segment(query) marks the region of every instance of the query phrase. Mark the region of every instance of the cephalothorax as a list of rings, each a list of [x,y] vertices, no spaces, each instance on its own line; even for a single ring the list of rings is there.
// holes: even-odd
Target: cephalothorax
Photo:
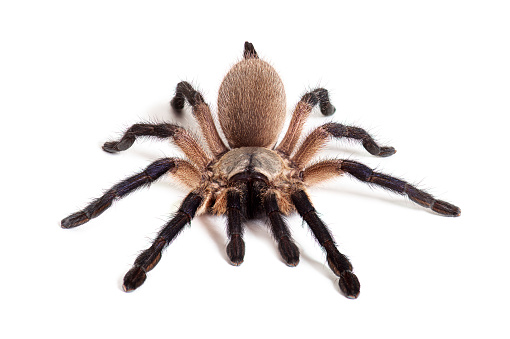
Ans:
[[[283,216],[297,211],[309,226],[314,236],[326,253],[329,266],[339,278],[340,290],[349,298],[356,298],[361,288],[347,257],[338,251],[330,231],[319,217],[306,192],[307,187],[347,172],[361,181],[382,187],[399,194],[406,195],[413,201],[442,215],[460,216],[460,208],[440,200],[402,180],[377,172],[358,162],[339,159],[320,161],[310,165],[314,157],[330,138],[348,138],[359,141],[371,155],[386,157],[395,153],[395,148],[379,146],[367,132],[360,128],[334,123],[327,123],[315,129],[296,147],[306,119],[317,104],[324,115],[331,115],[336,110],[331,103],[326,89],[318,88],[305,94],[295,107],[289,127],[280,143],[275,145],[283,127],[286,113],[286,99],[283,84],[273,67],[259,58],[252,44],[245,42],[243,59],[232,67],[221,84],[218,99],[218,119],[229,146],[224,143],[217,130],[209,108],[201,94],[186,82],[178,83],[171,105],[179,113],[188,101],[206,142],[207,150],[186,130],[174,124],[135,124],[126,131],[120,140],[104,143],[103,151],[114,153],[128,149],[138,137],[153,137],[172,140],[184,153],[188,159],[165,158],[155,161],[144,170],[118,183],[82,210],[70,215],[61,221],[62,228],[74,228],[96,217],[110,207],[112,202],[143,186],[147,186],[165,174],[170,174],[189,187],[190,191],[173,217],[161,230],[149,248],[142,252],[124,278],[124,291],[131,291],[142,285],[148,272],[159,262],[163,250],[199,212],[226,216],[229,241],[226,250],[232,264],[239,265],[244,259],[243,221],[249,219],[266,217],[284,262],[294,267],[299,261],[299,249],[295,244]]]

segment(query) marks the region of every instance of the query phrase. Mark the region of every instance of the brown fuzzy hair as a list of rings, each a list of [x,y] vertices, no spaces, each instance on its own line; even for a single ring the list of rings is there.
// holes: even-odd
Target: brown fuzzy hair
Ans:
[[[266,147],[271,148],[275,144],[284,124],[286,113],[286,98],[283,83],[274,68],[266,62],[257,58],[246,58],[234,65],[224,78],[219,90],[218,103],[218,113],[220,125],[231,148],[235,148],[247,146]]]

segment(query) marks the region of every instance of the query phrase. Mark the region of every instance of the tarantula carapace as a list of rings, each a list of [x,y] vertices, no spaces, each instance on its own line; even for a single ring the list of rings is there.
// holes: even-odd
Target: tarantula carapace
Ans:
[[[318,88],[305,94],[295,107],[288,129],[281,142],[275,146],[286,117],[286,99],[283,83],[273,67],[259,58],[252,44],[245,42],[244,58],[230,69],[220,86],[218,98],[218,118],[228,144],[224,143],[217,130],[211,112],[202,95],[186,82],[179,83],[170,105],[178,112],[184,108],[185,102],[189,103],[207,144],[208,153],[187,130],[173,124],[135,124],[126,131],[120,140],[104,143],[103,151],[114,153],[128,149],[138,137],[153,137],[172,140],[186,155],[187,160],[172,157],[157,160],[141,172],[118,183],[82,210],[71,215],[61,221],[62,228],[73,228],[95,218],[111,206],[112,202],[143,186],[147,186],[165,174],[170,174],[189,187],[190,191],[173,217],[161,230],[150,247],[141,253],[125,276],[123,287],[125,291],[132,291],[144,283],[147,273],[159,262],[163,250],[198,213],[207,213],[226,216],[229,241],[226,250],[232,264],[240,265],[244,259],[243,220],[266,217],[283,259],[290,267],[299,263],[299,250],[293,241],[288,227],[283,217],[297,211],[311,229],[313,235],[326,253],[329,266],[339,278],[340,290],[349,298],[356,298],[360,290],[360,284],[347,257],[338,251],[330,231],[318,215],[306,191],[307,187],[347,172],[361,181],[383,187],[399,194],[406,195],[413,201],[442,215],[460,216],[460,208],[440,200],[402,180],[375,171],[357,161],[336,159],[321,161],[308,165],[330,137],[358,140],[371,155],[386,157],[395,153],[395,148],[379,146],[367,132],[360,128],[334,123],[327,123],[315,129],[296,147],[305,123],[313,108],[318,104],[323,115],[332,115],[335,111],[326,89]]]

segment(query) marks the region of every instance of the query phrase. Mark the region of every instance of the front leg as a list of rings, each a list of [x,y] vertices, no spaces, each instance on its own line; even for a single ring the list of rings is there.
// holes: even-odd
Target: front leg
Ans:
[[[315,209],[311,203],[305,191],[301,190],[297,190],[290,196],[297,211],[310,228],[314,236],[326,252],[328,264],[332,270],[339,278],[339,286],[341,290],[347,298],[353,299],[357,298],[360,292],[360,284],[358,279],[352,271],[352,266],[347,257],[338,251],[332,236],[327,227],[319,217]]]
[[[264,208],[268,219],[271,232],[274,238],[277,242],[279,251],[282,258],[288,266],[296,266],[299,262],[300,253],[292,238],[290,231],[282,215],[283,215],[278,205],[278,199],[275,191],[268,190],[263,198]]]
[[[243,184],[238,187],[229,188],[226,194],[226,205],[227,227],[227,232],[229,240],[226,251],[232,265],[237,266],[241,265],[244,259],[245,253],[245,244],[243,238],[243,233],[244,231],[242,210],[241,206],[242,202],[242,196],[247,190],[246,185]]]
[[[157,264],[161,258],[162,252],[167,245],[172,241],[193,218],[197,210],[203,202],[204,198],[203,194],[199,192],[191,192],[183,201],[178,211],[174,216],[162,229],[150,247],[141,253],[136,259],[132,268],[125,274],[123,286],[124,291],[129,292],[134,290],[142,285],[146,279],[146,273],[153,269]]]

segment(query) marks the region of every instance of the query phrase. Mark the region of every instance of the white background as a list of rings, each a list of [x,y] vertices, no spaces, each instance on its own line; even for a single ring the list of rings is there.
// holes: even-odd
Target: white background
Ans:
[[[425,338],[508,338],[509,293],[508,152],[507,140],[510,84],[509,9],[506,1],[440,1],[329,1],[174,2],[87,1],[3,2],[0,6],[0,84],[2,209],[0,215],[0,304],[1,338],[169,337],[256,338],[262,337]],[[118,137],[129,125],[141,121],[173,121],[194,129],[189,111],[185,119],[175,120],[168,104],[177,83],[187,79],[199,87],[214,110],[221,78],[241,55],[246,39],[278,70],[286,86],[289,112],[306,91],[319,85],[328,88],[338,112],[328,120],[315,111],[306,130],[330,120],[364,127],[382,144],[396,147],[395,156],[383,159],[370,156],[358,144],[332,141],[323,156],[355,159],[386,173],[401,177],[462,208],[460,218],[444,218],[414,205],[410,200],[344,177],[310,190],[313,201],[335,236],[341,251],[349,256],[362,285],[358,300],[344,299],[319,247],[297,215],[287,218],[302,254],[298,267],[285,267],[264,223],[248,223],[246,233],[246,258],[240,267],[229,266],[225,253],[225,221],[218,217],[198,217],[166,250],[163,258],[142,287],[129,295],[120,290],[123,276],[187,193],[166,179],[125,198],[95,220],[71,231],[59,228],[60,219],[80,209],[106,189],[161,157],[178,154],[177,149],[162,141],[140,142],[120,155],[105,154],[100,147],[104,141]]]

